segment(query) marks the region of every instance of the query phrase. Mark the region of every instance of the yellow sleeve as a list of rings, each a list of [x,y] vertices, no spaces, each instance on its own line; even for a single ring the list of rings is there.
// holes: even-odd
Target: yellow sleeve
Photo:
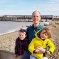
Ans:
[[[55,49],[55,47],[54,43],[50,40],[48,40],[48,46],[50,47],[49,50],[50,51],[53,53]]]
[[[34,40],[33,38],[28,47],[28,49],[32,54],[35,49],[34,48],[35,37]]]

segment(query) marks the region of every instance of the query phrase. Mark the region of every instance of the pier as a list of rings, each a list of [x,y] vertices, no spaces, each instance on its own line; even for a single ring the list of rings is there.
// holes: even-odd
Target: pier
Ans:
[[[32,21],[31,16],[32,15],[5,15],[0,17],[0,21],[14,21],[27,22],[31,22]],[[41,21],[43,21],[44,18],[45,21],[49,20],[52,20],[53,19],[53,15],[41,15],[41,19],[42,19]]]

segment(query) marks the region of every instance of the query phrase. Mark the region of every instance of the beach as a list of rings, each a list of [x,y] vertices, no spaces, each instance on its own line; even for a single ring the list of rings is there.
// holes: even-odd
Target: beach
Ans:
[[[18,36],[18,31],[13,31],[15,32],[11,32],[3,35],[0,35],[0,50],[6,50],[12,52],[14,52],[15,42],[15,41]],[[45,26],[47,27],[51,30],[52,36],[52,40],[54,43],[56,47],[56,49],[54,53],[50,59],[58,59],[59,57],[59,44],[58,46],[59,42],[59,24],[56,23],[59,22],[59,21],[55,22],[57,21],[52,21],[52,22],[49,26]]]
[[[18,31],[16,31],[14,32],[9,33],[2,35],[0,35],[0,50],[6,50],[12,52],[14,52],[15,41],[18,36]]]

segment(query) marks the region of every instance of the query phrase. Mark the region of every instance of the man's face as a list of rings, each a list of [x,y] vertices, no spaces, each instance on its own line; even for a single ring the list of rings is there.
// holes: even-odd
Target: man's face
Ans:
[[[35,24],[39,23],[39,22],[41,18],[39,12],[34,12],[32,16],[33,23]]]

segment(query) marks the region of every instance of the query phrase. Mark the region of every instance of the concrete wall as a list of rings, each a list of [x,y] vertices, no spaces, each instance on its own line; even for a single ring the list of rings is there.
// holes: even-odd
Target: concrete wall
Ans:
[[[14,58],[14,53],[8,51],[2,50],[0,50],[0,59],[20,59],[19,55],[17,58]]]

